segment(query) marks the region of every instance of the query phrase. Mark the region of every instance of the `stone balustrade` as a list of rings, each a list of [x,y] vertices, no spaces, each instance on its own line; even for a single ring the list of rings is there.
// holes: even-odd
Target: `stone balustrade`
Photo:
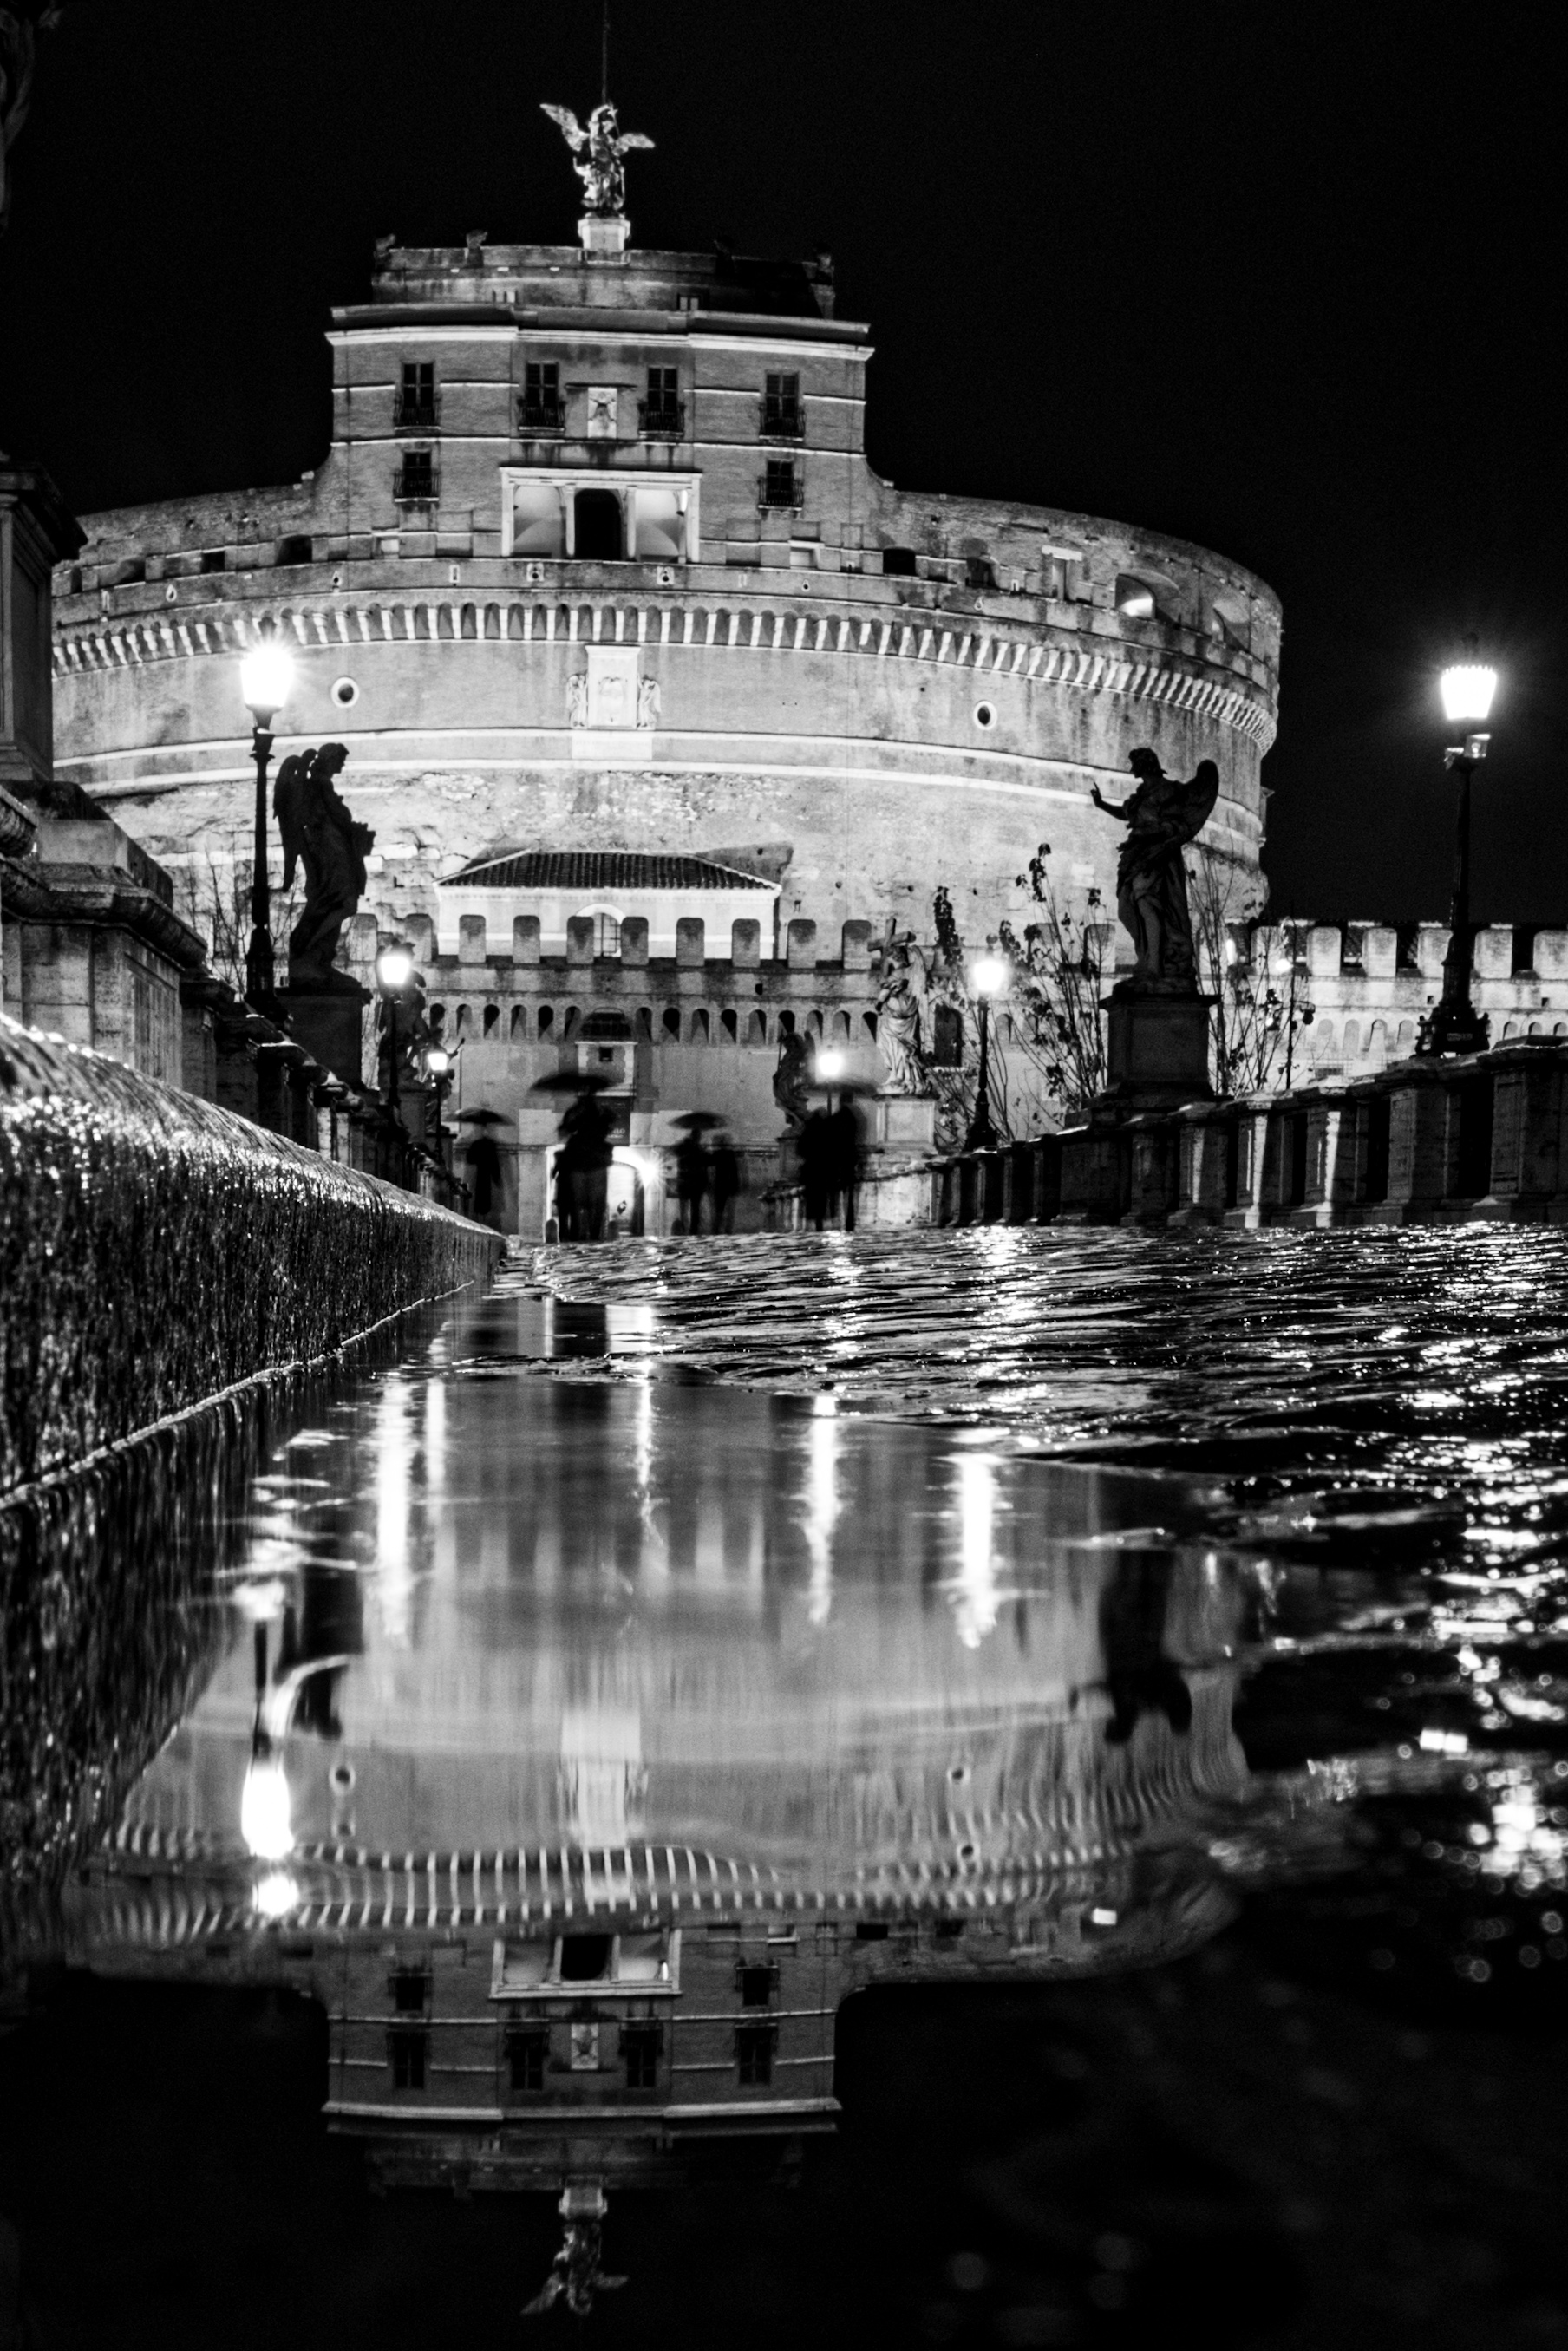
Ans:
[[[1514,1042],[1467,1059],[1408,1061],[1375,1078],[1187,1106],[1183,1110],[1078,1128],[932,1162],[929,1199],[914,1217],[880,1214],[873,1184],[858,1207],[861,1223],[1099,1222],[1253,1228],[1274,1225],[1317,1227],[1479,1219],[1568,1222],[1568,1042],[1545,1039]]]

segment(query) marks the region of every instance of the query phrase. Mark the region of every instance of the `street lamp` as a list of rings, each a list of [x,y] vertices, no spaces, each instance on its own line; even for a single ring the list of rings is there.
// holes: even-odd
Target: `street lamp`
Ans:
[[[375,960],[376,981],[385,1005],[388,1063],[384,1096],[385,1106],[395,1116],[399,1114],[398,1062],[399,1040],[397,1013],[399,1001],[412,982],[414,969],[413,956],[404,942],[391,939],[380,948]]]
[[[277,712],[286,704],[292,678],[292,663],[287,651],[272,635],[266,635],[243,656],[240,666],[241,693],[253,719],[252,755],[256,768],[254,863],[251,899],[252,928],[246,956],[246,991],[248,1001],[259,1008],[270,1011],[274,1003],[275,966],[270,930],[267,793],[267,767],[274,742],[270,726]]]
[[[1007,992],[1011,976],[1009,965],[1000,957],[983,956],[969,966],[968,981],[970,990],[978,1002],[979,1061],[976,1104],[965,1143],[965,1150],[971,1151],[994,1146],[999,1140],[991,1113],[989,1075],[989,1010],[991,998]]]
[[[433,1043],[424,1050],[423,1061],[425,1075],[432,1084],[434,1119],[434,1156],[444,1165],[442,1113],[446,1092],[451,1082],[452,1056],[443,1045]]]
[[[815,1055],[815,1071],[818,1081],[823,1084],[827,1091],[827,1109],[832,1113],[832,1087],[844,1075],[847,1064],[845,1055],[835,1048],[826,1048]]]
[[[1490,734],[1470,731],[1461,744],[1446,748],[1444,766],[1458,778],[1455,873],[1450,914],[1450,938],[1444,963],[1442,994],[1425,1023],[1420,1050],[1428,1054],[1467,1054],[1484,1050],[1489,1040],[1486,1016],[1478,1014],[1470,999],[1469,978],[1472,952],[1469,861],[1471,789],[1476,769],[1487,755]],[[1496,670],[1477,662],[1469,661],[1445,668],[1439,682],[1444,715],[1449,725],[1481,724],[1489,717],[1498,681]]]

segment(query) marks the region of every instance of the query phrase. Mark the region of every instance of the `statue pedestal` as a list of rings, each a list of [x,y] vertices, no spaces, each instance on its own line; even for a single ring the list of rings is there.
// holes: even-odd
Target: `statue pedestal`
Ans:
[[[363,1084],[362,1008],[371,1000],[370,992],[353,982],[346,982],[341,987],[325,991],[306,986],[287,986],[278,990],[277,1000],[297,1041],[320,1064],[345,1083],[357,1086]]]
[[[1191,989],[1177,989],[1130,979],[1117,984],[1104,1003],[1108,1015],[1108,1085],[1095,1110],[1118,1114],[1177,1108],[1189,1102],[1214,1099],[1209,1074],[1208,1013],[1212,1000]]]
[[[631,224],[622,215],[591,214],[580,216],[579,223],[579,235],[585,254],[590,260],[600,262],[623,262]]]
[[[893,1153],[930,1155],[935,1153],[935,1120],[937,1104],[933,1096],[877,1096],[868,1107],[870,1112],[865,1140],[868,1145]]]

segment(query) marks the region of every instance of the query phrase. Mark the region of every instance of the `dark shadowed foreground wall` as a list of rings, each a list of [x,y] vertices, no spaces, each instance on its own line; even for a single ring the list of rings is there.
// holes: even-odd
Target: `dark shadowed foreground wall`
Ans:
[[[416,1196],[332,1163],[210,1104],[144,1079],[92,1053],[39,1037],[0,1018],[0,1490],[64,1468],[239,1382],[325,1356],[394,1312],[487,1278],[504,1247],[496,1235]]]

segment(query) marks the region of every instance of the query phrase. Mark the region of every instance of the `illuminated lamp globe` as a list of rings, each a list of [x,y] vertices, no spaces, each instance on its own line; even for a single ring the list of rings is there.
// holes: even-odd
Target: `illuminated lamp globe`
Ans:
[[[819,1079],[827,1082],[835,1082],[842,1077],[845,1068],[845,1056],[838,1050],[829,1049],[817,1053],[815,1066]]]
[[[978,959],[969,967],[969,982],[971,992],[978,998],[990,998],[1005,993],[1009,984],[1011,967],[1000,957],[986,956]]]
[[[443,1047],[433,1046],[426,1050],[425,1065],[427,1074],[434,1079],[440,1079],[448,1073],[451,1064],[451,1057]]]
[[[1447,667],[1441,674],[1440,687],[1445,718],[1449,722],[1485,722],[1489,716],[1498,681],[1498,673],[1490,667],[1476,664],[1461,664]]]
[[[253,1756],[246,1772],[241,1799],[241,1833],[250,1855],[260,1860],[280,1861],[293,1850],[290,1792],[281,1760],[270,1752]]]
[[[240,664],[241,695],[257,726],[266,728],[276,712],[286,704],[291,685],[293,665],[286,648],[271,639],[263,641],[245,654]]]
[[[375,967],[378,984],[383,992],[390,996],[399,995],[407,988],[413,976],[414,965],[413,956],[406,946],[399,942],[392,942],[381,948],[376,957]]]

